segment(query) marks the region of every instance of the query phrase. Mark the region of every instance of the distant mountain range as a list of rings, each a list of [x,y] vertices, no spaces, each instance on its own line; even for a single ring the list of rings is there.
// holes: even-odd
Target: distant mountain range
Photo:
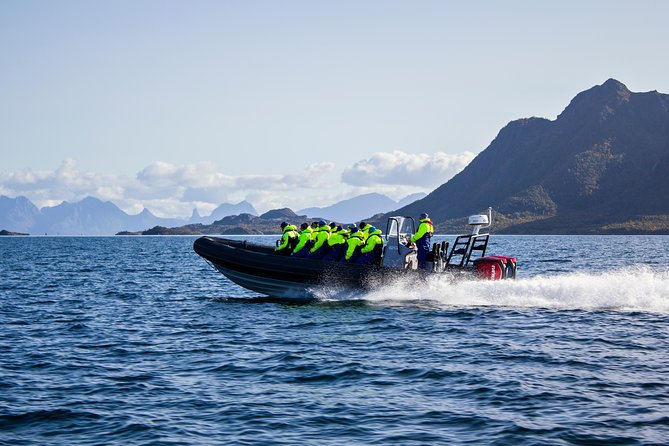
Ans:
[[[147,208],[137,215],[129,215],[109,201],[104,202],[96,198],[88,197],[76,203],[64,202],[56,206],[39,209],[29,200],[24,197],[11,198],[0,195],[0,229],[33,234],[66,235],[112,235],[122,230],[141,231],[156,226],[178,226],[191,223],[211,223],[228,215],[244,213],[257,214],[252,205],[245,201],[235,204],[222,204],[206,217],[201,217],[195,210],[189,220],[172,218],[163,218],[155,216]]]
[[[246,201],[235,204],[224,203],[217,207],[209,216],[202,217],[195,209],[189,219],[163,218],[155,216],[147,208],[137,215],[129,215],[112,203],[89,197],[75,203],[64,202],[56,206],[39,209],[25,197],[10,198],[5,196],[0,196],[0,229],[33,234],[66,235],[111,235],[121,232],[146,232],[149,228],[160,228],[189,227],[176,233],[196,233],[209,225],[218,228],[223,224],[225,230],[235,229],[245,232],[276,232],[277,220],[295,220],[298,216],[290,209],[272,210],[258,217],[254,206]],[[397,206],[423,197],[426,194],[414,194],[398,202],[379,194],[367,194],[346,200],[325,208],[311,208],[300,212],[300,219],[315,218],[322,218],[343,223],[358,221],[370,212],[384,212]]]
[[[497,232],[534,234],[539,233],[585,234],[597,233],[669,233],[669,95],[656,92],[633,93],[617,80],[609,79],[605,83],[578,94],[555,121],[539,118],[521,119],[510,123],[500,131],[496,138],[463,171],[422,199],[391,212],[414,215],[427,210],[441,231],[461,231],[467,215],[481,211],[491,206],[497,211]]]

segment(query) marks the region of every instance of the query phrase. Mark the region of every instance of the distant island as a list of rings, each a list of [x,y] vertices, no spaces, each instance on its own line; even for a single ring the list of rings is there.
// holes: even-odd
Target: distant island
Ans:
[[[4,230],[0,230],[0,236],[26,236],[30,235],[28,233],[24,233],[14,232],[9,231],[2,229]]]
[[[143,231],[121,231],[115,235],[241,235],[254,234],[258,235],[267,234],[276,234],[281,233],[280,224],[284,221],[299,225],[302,221],[313,220],[304,215],[300,216],[288,208],[283,208],[269,211],[259,216],[254,216],[250,214],[242,214],[234,216],[228,216],[209,225],[196,224],[170,228],[159,226]]]

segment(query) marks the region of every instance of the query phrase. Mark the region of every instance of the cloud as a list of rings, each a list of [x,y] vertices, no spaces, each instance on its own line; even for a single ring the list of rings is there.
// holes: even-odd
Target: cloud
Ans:
[[[88,196],[112,201],[127,212],[136,213],[147,207],[159,216],[189,216],[194,207],[206,212],[224,202],[255,198],[260,202],[252,202],[260,211],[267,206],[285,207],[300,191],[331,187],[329,173],[334,169],[334,163],[326,162],[312,164],[297,172],[273,175],[245,175],[235,176],[222,173],[215,163],[207,162],[189,164],[180,166],[161,161],[154,162],[137,173],[135,177],[95,173],[79,169],[75,160],[67,159],[54,171],[40,171],[24,170],[12,172],[0,172],[0,193],[12,196],[25,195],[38,206],[53,205],[65,201],[78,201]]]
[[[326,176],[334,167],[334,163],[328,162],[323,162],[310,165],[300,172],[280,175],[250,175],[232,176],[224,174],[218,170],[214,163],[203,163],[181,166],[177,166],[163,162],[156,162],[145,168],[137,174],[137,180],[144,187],[148,189],[160,189],[173,191],[173,195],[177,195],[184,201],[222,202],[229,199],[229,196],[244,191],[248,192],[287,191],[298,189],[311,189],[323,187],[327,184]]]
[[[141,170],[136,177],[139,182],[147,187],[160,188],[189,187],[201,188],[212,187],[230,187],[234,182],[234,177],[226,175],[218,171],[217,166],[213,163],[207,162],[178,166],[161,161],[157,161]]]
[[[398,185],[431,188],[443,184],[469,164],[476,155],[468,151],[460,154],[448,154],[441,152],[430,154],[411,154],[400,151],[392,152],[377,152],[367,159],[356,162],[353,166],[345,169],[341,176],[342,182],[355,186]]]
[[[0,176],[1,187],[4,193],[29,196],[32,200],[42,205],[49,203],[67,201],[76,201],[90,195],[106,200],[119,198],[123,195],[124,185],[128,180],[124,177],[82,171],[77,168],[75,159],[66,159],[55,171],[39,171],[23,170],[4,174]]]

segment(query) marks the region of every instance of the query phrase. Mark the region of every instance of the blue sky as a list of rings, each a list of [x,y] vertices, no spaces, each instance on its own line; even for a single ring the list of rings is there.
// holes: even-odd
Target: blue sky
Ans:
[[[428,192],[462,169],[511,120],[535,115],[554,119],[577,93],[614,77],[634,91],[669,91],[669,1],[410,1],[94,1],[0,1],[0,195],[25,195],[41,206],[91,195],[111,200],[129,212],[139,212],[145,205],[160,215],[185,216],[196,206],[204,215],[220,202],[248,199],[262,211],[286,205],[294,209],[322,205],[370,191],[383,192],[396,199],[416,191]]]

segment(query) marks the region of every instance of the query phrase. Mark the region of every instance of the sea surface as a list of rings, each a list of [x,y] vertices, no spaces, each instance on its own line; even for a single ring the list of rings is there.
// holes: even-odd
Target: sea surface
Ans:
[[[338,294],[327,289],[315,290],[318,299],[304,304],[267,299],[232,284],[192,251],[194,237],[9,237],[0,239],[0,445],[447,445],[456,444],[535,445],[665,445],[669,443],[669,236],[496,236],[488,252],[519,257],[516,281],[448,283],[437,278],[426,283],[395,282],[369,293]],[[271,245],[274,237],[255,238]]]

